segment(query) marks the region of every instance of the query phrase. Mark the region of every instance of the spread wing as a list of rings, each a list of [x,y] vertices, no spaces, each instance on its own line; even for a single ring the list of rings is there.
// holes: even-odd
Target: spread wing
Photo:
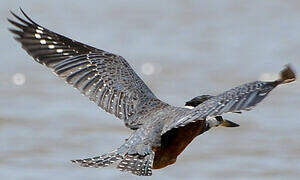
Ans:
[[[11,14],[21,22],[17,22],[9,19],[7,20],[18,29],[8,29],[17,36],[14,38],[23,45],[22,46],[33,59],[53,70],[55,74],[62,78],[103,109],[108,112],[125,121],[129,121],[129,118],[134,114],[149,101],[157,98],[134,71],[123,57],[89,46],[53,32],[39,25],[30,19],[21,9],[22,13],[28,20],[24,20],[13,13]]]
[[[281,72],[281,79],[271,82],[267,82],[257,81],[238,86],[223,93],[219,95],[210,98],[199,105],[192,110],[189,114],[184,116],[179,119],[174,119],[167,123],[164,127],[162,133],[163,134],[173,128],[177,128],[178,127],[187,125],[189,123],[199,120],[201,120],[208,116],[218,116],[224,113],[231,112],[238,112],[242,110],[250,110],[257,104],[263,100],[277,85],[291,82],[295,80],[295,74],[293,70],[288,66]]]
[[[201,95],[199,96],[198,96],[194,98],[189,101],[188,100],[185,104],[185,107],[191,107],[193,108],[197,106],[207,100],[215,96],[209,95]],[[239,111],[235,112],[233,113],[242,113]]]

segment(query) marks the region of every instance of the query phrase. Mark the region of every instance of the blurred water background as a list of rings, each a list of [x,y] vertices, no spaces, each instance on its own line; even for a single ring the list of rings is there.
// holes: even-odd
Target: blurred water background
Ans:
[[[216,94],[239,84],[255,80],[265,73],[278,73],[287,62],[292,64],[300,72],[300,0],[290,0],[265,1],[257,0],[225,0],[195,1],[121,0],[101,1],[97,0],[81,1],[65,0],[40,1],[28,0],[24,1],[2,0],[0,8],[0,123],[0,179],[136,179],[137,177],[109,168],[98,169],[80,168],[70,163],[69,159],[89,157],[108,152],[120,145],[129,135],[130,131],[124,127],[122,122],[107,114],[45,68],[33,61],[13,38],[7,29],[10,25],[6,20],[10,9],[20,14],[19,5],[36,21],[49,29],[88,44],[124,56],[159,98],[171,104],[181,106],[189,99],[201,94]],[[300,175],[300,121],[299,117],[300,99],[300,86],[298,82],[275,89],[255,110],[238,115],[229,114],[224,116],[240,124],[240,128],[218,128],[196,138],[180,156],[176,164],[160,170],[155,170],[152,179],[298,179]]]

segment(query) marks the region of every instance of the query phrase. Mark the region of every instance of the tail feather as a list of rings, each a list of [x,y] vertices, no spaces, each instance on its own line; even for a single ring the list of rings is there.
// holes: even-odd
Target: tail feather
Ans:
[[[154,152],[151,152],[153,153],[144,156],[136,155],[129,155],[127,154],[119,164],[119,165],[116,167],[122,171],[127,171],[139,176],[151,176],[152,174],[152,165],[154,157]]]
[[[135,155],[131,155],[127,154],[123,156],[117,153],[117,151],[113,151],[111,152],[103,155],[90,158],[83,159],[71,160],[72,162],[84,167],[95,167],[93,168],[105,167],[111,165],[115,163],[120,162],[117,167],[119,169],[122,171],[127,171],[139,176],[151,176],[152,174],[152,165],[154,157],[154,151],[150,154],[143,156],[137,154]]]
[[[87,167],[94,167],[96,168],[101,167],[105,167],[110,165],[124,158],[122,156],[116,152],[118,151],[112,151],[112,152],[99,156],[95,156],[97,157],[83,159],[71,160],[71,162],[79,164],[80,166]]]

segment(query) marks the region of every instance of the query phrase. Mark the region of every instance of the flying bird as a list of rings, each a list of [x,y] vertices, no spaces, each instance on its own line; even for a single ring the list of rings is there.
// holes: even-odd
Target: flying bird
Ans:
[[[89,158],[73,160],[71,161],[84,167],[105,167],[114,164],[122,171],[127,171],[140,176],[152,176],[152,169],[160,169],[174,163],[178,156],[194,138],[213,127],[223,126],[228,127],[238,127],[236,123],[223,119],[221,115],[228,112],[239,113],[244,110],[249,110],[264,99],[273,89],[279,85],[291,82],[296,79],[293,69],[288,65],[281,71],[279,79],[270,82],[258,81],[247,83],[228,90],[216,96],[208,95],[198,96],[187,102],[185,107],[176,107],[160,100],[155,95],[136,73],[125,59],[121,56],[81,43],[49,30],[33,21],[20,9],[26,19],[23,19],[12,12],[10,13],[18,20],[7,19],[16,29],[9,29],[15,36],[15,38],[35,61],[49,68],[58,76],[74,87],[108,113],[112,114],[124,122],[125,126],[131,129],[132,133],[124,143],[114,150],[106,154]]]

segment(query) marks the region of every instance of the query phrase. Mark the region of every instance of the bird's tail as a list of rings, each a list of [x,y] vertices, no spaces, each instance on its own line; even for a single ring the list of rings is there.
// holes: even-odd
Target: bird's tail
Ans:
[[[291,67],[290,65],[286,65],[286,66],[280,73],[280,78],[274,82],[277,82],[279,84],[283,84],[292,82],[296,80],[296,76],[294,71]]]
[[[96,168],[105,167],[119,162],[117,168],[122,171],[126,171],[139,176],[151,176],[152,174],[152,165],[154,157],[154,152],[151,153],[153,154],[149,154],[142,156],[137,154],[131,155],[127,154],[123,155],[119,154],[117,150],[116,150],[109,153],[91,158],[72,160],[71,159],[72,162],[84,167],[92,167]]]
[[[128,155],[128,153],[118,165],[117,168],[121,170],[122,171],[127,171],[139,176],[151,176],[152,174],[152,167],[154,156],[154,152],[151,153],[143,156],[139,155]]]
[[[96,168],[109,166],[110,165],[114,163],[123,159],[123,156],[117,153],[117,150],[115,150],[111,152],[103,155],[90,158],[83,159],[71,160],[71,162],[78,164],[81,166],[86,167],[92,167]]]

